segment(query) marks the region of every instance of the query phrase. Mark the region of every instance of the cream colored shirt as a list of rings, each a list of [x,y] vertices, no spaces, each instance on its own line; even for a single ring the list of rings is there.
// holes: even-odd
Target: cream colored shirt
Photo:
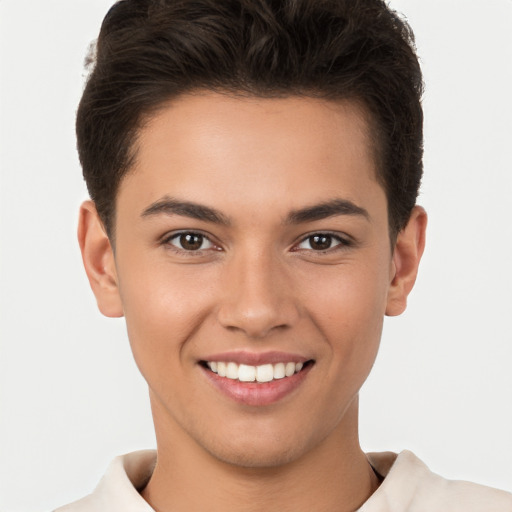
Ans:
[[[507,492],[467,482],[447,480],[431,472],[424,463],[409,451],[404,451],[397,455],[391,452],[375,453],[368,454],[369,460],[378,473],[386,478],[379,488],[357,512],[512,512],[512,495]],[[115,458],[109,466],[106,473],[93,493],[78,501],[60,508],[54,512],[155,512],[140,495],[137,489],[142,489],[149,480],[156,461],[156,451],[146,450],[132,453]]]

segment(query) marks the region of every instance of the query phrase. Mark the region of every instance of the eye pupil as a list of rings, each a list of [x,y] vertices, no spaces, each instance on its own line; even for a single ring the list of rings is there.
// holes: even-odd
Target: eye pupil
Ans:
[[[184,249],[189,250],[199,250],[203,243],[203,236],[199,234],[189,233],[185,233],[180,236],[180,244]]]
[[[310,245],[313,249],[318,250],[325,250],[330,248],[332,243],[332,237],[328,235],[315,235],[310,237]]]

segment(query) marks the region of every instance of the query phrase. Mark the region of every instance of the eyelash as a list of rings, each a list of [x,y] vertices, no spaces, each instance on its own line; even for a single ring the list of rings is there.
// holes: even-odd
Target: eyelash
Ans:
[[[315,232],[305,236],[301,238],[300,242],[294,246],[294,251],[302,251],[300,250],[310,251],[316,254],[321,254],[332,253],[341,250],[345,249],[354,245],[353,241],[347,237],[344,237],[336,233],[328,232]],[[325,249],[318,250],[310,249],[303,249],[298,246],[302,245],[305,242],[310,241],[316,237],[321,237],[328,238],[332,242],[337,241],[336,245],[329,247]]]
[[[212,241],[209,236],[199,231],[182,231],[173,233],[162,240],[162,245],[166,246],[171,250],[181,255],[192,256],[199,256],[204,255],[204,252],[212,250],[221,251],[222,249]],[[336,252],[350,247],[354,245],[353,241],[347,237],[343,237],[338,234],[330,232],[314,232],[302,237],[299,242],[292,247],[292,252],[307,251],[316,254],[324,254]],[[171,242],[187,236],[201,237],[201,246],[205,242],[209,243],[209,247],[202,249],[186,249],[175,245]],[[331,242],[337,242],[336,244],[325,249],[316,250],[311,248],[301,248],[300,246],[309,240],[311,247],[311,242],[314,237],[321,238],[327,238]]]
[[[189,231],[184,231],[176,232],[166,237],[162,241],[162,245],[166,246],[171,250],[181,255],[192,256],[196,256],[203,255],[205,251],[213,249],[218,250],[222,250],[215,244],[214,244],[209,236],[199,231],[187,230]],[[208,242],[211,245],[205,249],[195,249],[197,250],[181,248],[177,246],[172,243],[173,240],[178,240],[182,237],[186,237],[187,236],[201,237],[201,246],[204,242]]]

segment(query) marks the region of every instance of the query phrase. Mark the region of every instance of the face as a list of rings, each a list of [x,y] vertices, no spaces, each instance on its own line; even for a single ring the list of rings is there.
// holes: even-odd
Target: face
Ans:
[[[156,114],[140,132],[136,165],[122,182],[117,199],[115,263],[111,284],[118,296],[136,362],[149,385],[157,436],[170,436],[220,460],[243,466],[275,466],[308,455],[330,440],[356,438],[357,395],[372,366],[378,350],[383,318],[394,294],[397,263],[390,246],[386,197],[376,178],[364,118],[356,105],[301,98],[268,99],[238,98],[211,93],[182,96]]]

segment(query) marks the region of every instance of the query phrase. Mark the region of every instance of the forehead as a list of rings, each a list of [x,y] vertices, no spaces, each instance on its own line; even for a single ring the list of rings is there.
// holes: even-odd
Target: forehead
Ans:
[[[369,130],[363,110],[357,103],[348,101],[330,101],[306,97],[268,98],[243,97],[209,92],[181,96],[163,107],[144,124],[137,137],[136,158],[132,171],[122,180],[118,198],[127,197],[132,203],[149,204],[165,194],[203,203],[215,202],[242,208],[277,205],[292,209],[307,203],[322,201],[329,197],[343,197],[357,203],[368,199],[368,192],[381,195],[382,191],[375,178],[375,163]]]
[[[223,147],[230,141],[235,146],[250,142],[245,149],[252,147],[255,153],[263,149],[267,151],[300,145],[303,149],[302,153],[316,145],[316,158],[328,145],[331,153],[334,145],[340,148],[347,156],[351,153],[342,146],[352,145],[356,142],[364,148],[365,157],[373,154],[371,131],[367,111],[360,102],[353,100],[333,101],[309,97],[297,96],[273,98],[266,98],[199,91],[193,94],[183,94],[165,104],[145,122],[137,137],[137,148],[139,152],[159,143],[169,143],[170,135],[182,144],[186,143],[184,150],[206,142],[209,150],[213,149],[212,142],[222,143]],[[303,141],[308,141],[307,147],[302,146]],[[277,132],[281,136],[275,139]]]

